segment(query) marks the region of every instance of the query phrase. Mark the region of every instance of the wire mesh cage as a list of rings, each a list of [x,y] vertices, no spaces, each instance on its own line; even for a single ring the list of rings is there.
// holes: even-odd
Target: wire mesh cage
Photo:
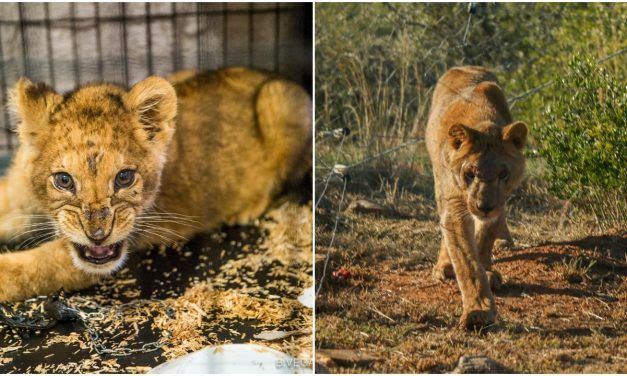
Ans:
[[[12,3],[1,3],[0,9],[0,154],[10,154],[16,148],[15,123],[7,110],[8,91],[22,75],[33,81],[47,82],[60,92],[68,91],[87,82],[110,82],[128,86],[150,75],[164,76],[183,69],[209,70],[227,66],[243,66],[276,72],[303,85],[311,92],[312,60],[312,5],[307,3]]]

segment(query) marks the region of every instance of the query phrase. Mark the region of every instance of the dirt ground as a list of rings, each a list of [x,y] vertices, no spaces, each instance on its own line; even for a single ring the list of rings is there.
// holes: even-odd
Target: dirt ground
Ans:
[[[528,179],[510,200],[507,216],[516,245],[514,249],[494,252],[495,269],[503,274],[504,284],[495,296],[500,319],[494,326],[480,332],[466,332],[457,328],[461,310],[461,297],[455,281],[437,282],[429,276],[437,255],[440,239],[429,167],[421,158],[420,146],[382,165],[354,170],[348,182],[333,245],[329,247],[343,185],[338,179],[332,179],[317,209],[316,228],[316,278],[320,281],[326,256],[329,260],[323,286],[316,304],[316,349],[348,349],[354,359],[318,356],[318,361],[333,372],[377,372],[381,373],[452,372],[461,356],[488,356],[507,371],[538,373],[627,372],[627,231],[622,227],[600,229],[594,218],[551,196],[541,181],[534,177],[537,171],[532,160]],[[321,192],[323,180],[319,177],[317,192]],[[368,208],[360,199],[376,205]],[[404,165],[401,160],[414,162]]]

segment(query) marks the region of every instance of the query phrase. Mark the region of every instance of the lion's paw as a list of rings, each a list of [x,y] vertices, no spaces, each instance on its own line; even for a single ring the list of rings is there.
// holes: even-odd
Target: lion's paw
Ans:
[[[490,271],[486,271],[487,278],[491,289],[493,292],[501,289],[503,282],[502,276],[499,272],[492,270],[488,270]]]
[[[497,314],[495,309],[476,309],[468,311],[465,310],[460,319],[460,328],[467,330],[471,330],[482,329],[495,323]]]
[[[451,263],[444,263],[442,264],[436,264],[432,271],[432,277],[436,280],[441,281],[445,281],[448,279],[455,279],[455,273],[453,267]]]

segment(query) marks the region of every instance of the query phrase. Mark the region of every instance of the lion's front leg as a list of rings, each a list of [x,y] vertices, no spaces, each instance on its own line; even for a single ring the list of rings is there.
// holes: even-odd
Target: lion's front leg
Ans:
[[[94,284],[99,280],[98,276],[86,273],[74,266],[69,249],[70,245],[63,238],[45,243],[34,249],[0,254],[0,302],[21,300],[38,295],[45,295],[57,292],[61,289],[69,291],[84,288]]]
[[[432,271],[432,277],[437,280],[441,281],[445,281],[447,279],[451,279],[455,278],[455,275],[452,263],[451,262],[448,250],[445,243],[444,239],[442,239],[438,255],[438,259]]]
[[[462,297],[463,311],[459,324],[468,329],[486,326],[495,322],[497,314],[494,298],[488,282],[487,275],[479,257],[475,242],[474,226],[471,215],[465,214],[457,217],[445,214],[442,219],[443,237],[448,250]]]
[[[438,255],[438,259],[432,271],[432,277],[437,280],[442,281],[455,278],[455,275],[446,244],[444,239],[441,239],[440,249]],[[439,184],[434,184],[436,203],[438,214],[442,217],[445,204],[443,202]],[[434,181],[438,182],[440,179],[435,169],[434,172]]]
[[[480,261],[486,273],[490,287],[494,291],[498,290],[502,283],[502,277],[497,271],[493,270],[492,263],[493,247],[498,234],[497,231],[501,217],[495,218],[497,219],[487,221],[475,219],[475,239]]]

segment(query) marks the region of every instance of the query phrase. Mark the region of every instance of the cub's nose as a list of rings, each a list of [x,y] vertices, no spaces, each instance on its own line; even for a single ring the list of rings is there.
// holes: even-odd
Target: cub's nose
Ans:
[[[486,214],[490,213],[493,209],[494,211],[495,206],[488,203],[480,202],[477,204],[477,209]]]
[[[111,231],[113,215],[110,208],[106,205],[101,205],[93,204],[85,208],[83,212],[85,221],[84,221],[83,225],[85,229],[85,234],[89,239],[91,241],[97,245],[101,245],[109,235]]]
[[[96,245],[100,245],[107,237],[107,235],[104,230],[105,229],[99,228],[95,228],[97,229],[91,229],[88,235],[89,239],[93,241]]]

